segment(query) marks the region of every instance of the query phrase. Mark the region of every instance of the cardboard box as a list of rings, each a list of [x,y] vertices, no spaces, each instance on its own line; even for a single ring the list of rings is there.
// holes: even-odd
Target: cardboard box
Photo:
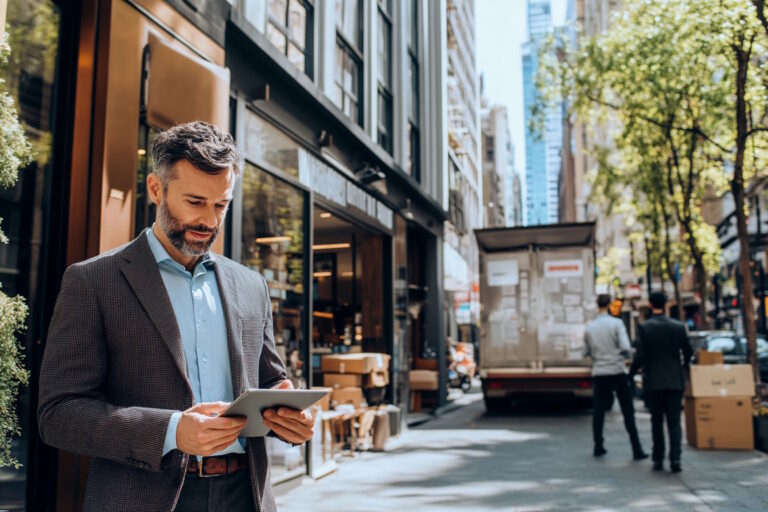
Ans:
[[[360,408],[363,401],[363,392],[361,388],[357,387],[349,387],[343,388],[334,389],[331,394],[331,401],[334,405],[343,404],[352,404],[356,409]]]
[[[349,374],[365,374],[389,369],[390,355],[377,353],[349,353],[347,354],[331,354],[323,356],[321,360],[321,370],[328,373]]]
[[[693,365],[690,370],[690,381],[686,391],[686,396],[699,397],[741,397],[754,395],[754,386],[752,369],[750,365],[742,364],[734,365],[721,364],[717,365]]]
[[[435,359],[429,359],[415,358],[413,365],[413,370],[427,370],[438,371],[438,361]]]
[[[334,388],[328,387],[318,387],[314,386],[310,389],[316,390],[320,390],[329,392],[319,401],[315,404],[321,407],[324,412],[330,410],[330,395]]]
[[[363,388],[373,388],[384,387],[388,385],[390,381],[389,376],[389,372],[385,370],[383,371],[377,371],[367,374],[363,376]]]
[[[325,373],[324,376],[324,386],[333,388],[356,387],[362,387],[363,379],[363,375],[357,374],[347,374]]]
[[[741,397],[685,397],[685,414],[686,436],[689,444],[699,449],[715,449],[752,450],[754,446],[752,411],[752,402],[749,396]]]
[[[430,370],[411,370],[409,373],[409,384],[411,390],[437,390],[439,386],[438,377],[438,372]]]
[[[708,365],[723,364],[724,362],[723,354],[720,352],[711,352],[703,350],[698,350],[696,356],[696,361],[698,365]]]

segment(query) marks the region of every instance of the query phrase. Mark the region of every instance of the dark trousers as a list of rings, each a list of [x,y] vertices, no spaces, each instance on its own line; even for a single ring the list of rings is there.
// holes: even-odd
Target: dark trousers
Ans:
[[[634,455],[643,452],[635,422],[632,393],[628,376],[624,374],[618,374],[609,376],[597,376],[593,378],[594,385],[593,428],[594,443],[596,447],[602,447],[604,442],[603,435],[604,418],[607,410],[610,406],[614,392],[620,405],[626,430],[629,436]]]
[[[664,430],[664,420],[666,420],[669,438],[670,450],[669,455],[670,461],[679,463],[681,456],[681,445],[682,433],[681,424],[682,390],[649,390],[648,395],[648,402],[651,415],[653,446],[652,458],[654,462],[662,462],[664,458],[665,447]]]
[[[254,504],[249,475],[249,471],[245,469],[230,474],[203,478],[187,473],[176,509],[177,512],[252,512],[256,510]]]

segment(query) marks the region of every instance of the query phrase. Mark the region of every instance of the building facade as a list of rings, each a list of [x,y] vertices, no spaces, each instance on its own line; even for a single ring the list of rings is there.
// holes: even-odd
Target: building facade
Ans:
[[[514,190],[507,190],[510,184],[509,178],[514,174],[514,154],[510,135],[507,111],[506,107],[498,106],[488,107],[484,98],[481,112],[483,173],[483,198],[484,220],[483,227],[502,227],[508,224],[511,217],[514,223]],[[514,188],[514,180],[511,184]]]
[[[323,385],[319,359],[326,353],[360,350],[391,354],[392,360],[384,400],[408,410],[408,373],[414,358],[436,358],[441,377],[435,407],[445,400],[444,222],[449,213],[446,38],[448,9],[445,0],[117,0],[107,1],[9,0],[6,23],[17,60],[3,72],[4,86],[17,98],[27,131],[43,150],[13,191],[2,193],[3,225],[13,242],[1,255],[4,259],[3,291],[25,295],[31,307],[25,346],[31,379],[20,400],[21,439],[14,440],[14,451],[24,466],[3,476],[0,508],[14,510],[77,510],[82,500],[89,459],[52,449],[39,442],[35,417],[39,365],[60,280],[66,266],[127,243],[153,223],[155,211],[146,196],[145,179],[152,170],[150,150],[154,134],[176,123],[203,119],[233,133],[245,160],[243,176],[237,186],[226,229],[214,249],[263,274],[270,287],[276,344],[295,386]],[[270,439],[269,452],[275,482],[314,472],[311,447],[292,447]]]
[[[476,325],[479,311],[478,292],[478,272],[479,256],[473,233],[474,229],[483,226],[483,176],[481,160],[480,109],[479,79],[477,74],[475,8],[475,0],[447,0],[446,23],[446,66],[443,75],[446,84],[447,144],[444,149],[447,160],[447,175],[450,217],[444,228],[444,285],[446,293],[446,310],[449,314],[448,325],[448,335],[454,339],[465,339],[460,326]]]

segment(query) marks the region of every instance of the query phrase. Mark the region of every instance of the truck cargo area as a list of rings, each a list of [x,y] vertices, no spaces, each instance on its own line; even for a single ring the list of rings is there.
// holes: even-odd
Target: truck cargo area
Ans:
[[[553,395],[569,397],[583,405],[592,397],[591,362],[583,357],[585,324],[597,313],[594,298],[594,223],[548,225],[520,228],[496,228],[475,231],[480,255],[480,286],[481,324],[479,354],[480,375],[487,409],[497,409],[503,407],[508,398],[533,395],[540,398]]]

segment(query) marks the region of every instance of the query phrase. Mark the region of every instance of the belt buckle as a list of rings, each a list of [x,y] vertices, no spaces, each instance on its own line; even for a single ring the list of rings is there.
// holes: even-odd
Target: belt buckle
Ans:
[[[203,471],[203,462],[205,458],[206,457],[200,457],[202,458],[198,460],[198,477],[203,478],[210,478],[215,477],[220,475],[212,474],[204,474]]]

